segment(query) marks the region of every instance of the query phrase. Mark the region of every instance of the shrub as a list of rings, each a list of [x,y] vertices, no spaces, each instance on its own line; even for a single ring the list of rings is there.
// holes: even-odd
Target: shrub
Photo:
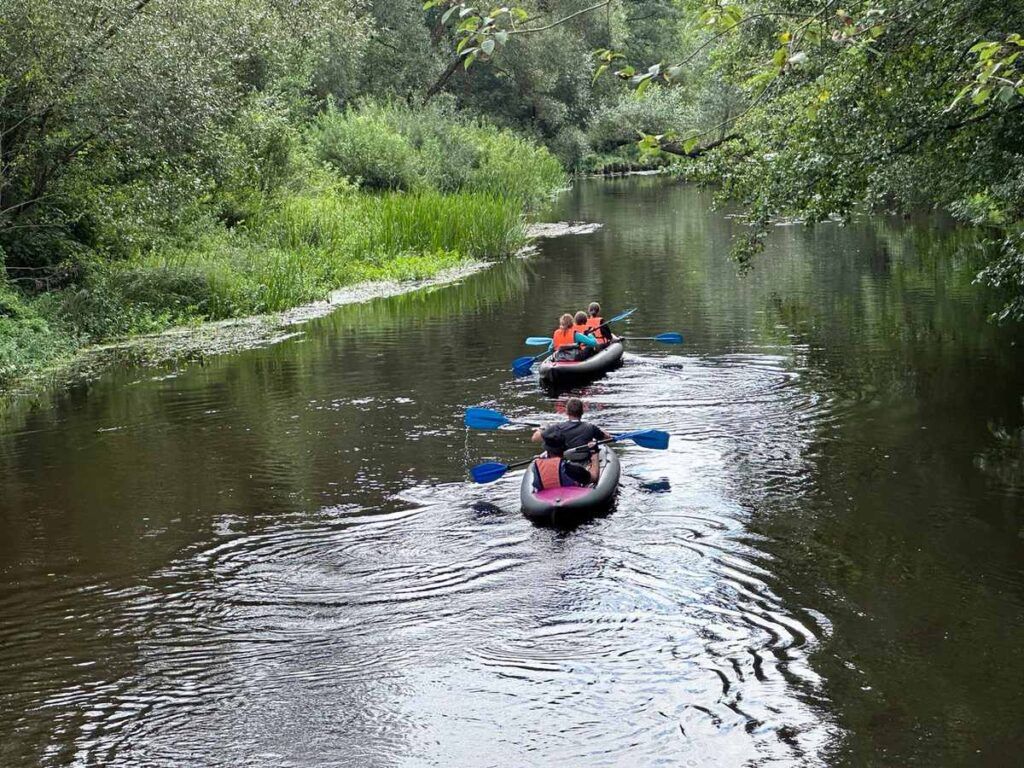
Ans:
[[[409,190],[416,186],[418,179],[416,172],[414,151],[406,138],[402,135],[378,113],[362,113],[351,110],[343,112],[330,108],[315,119],[310,130],[310,141],[318,158],[329,165],[339,174],[358,181],[361,186],[381,190]]]

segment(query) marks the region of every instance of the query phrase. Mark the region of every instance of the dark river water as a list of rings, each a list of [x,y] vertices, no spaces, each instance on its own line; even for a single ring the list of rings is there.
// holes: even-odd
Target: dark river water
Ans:
[[[868,219],[854,226],[778,227],[754,274],[740,278],[726,257],[736,221],[709,208],[711,193],[650,178],[582,183],[561,199],[552,217],[602,222],[598,233],[543,241],[538,255],[497,266],[451,286],[340,309],[283,343],[178,369],[126,369],[8,410],[0,434],[0,766],[552,766],[1019,765],[1024,744],[1024,333],[986,323],[997,302],[970,283],[977,266],[968,239],[935,223]],[[682,330],[685,346],[632,343],[622,368],[583,390],[592,420],[609,430],[656,426],[673,434],[665,453],[622,445],[623,482],[615,511],[569,532],[534,527],[519,514],[517,474],[485,487],[468,483],[465,470],[479,461],[530,456],[526,432],[466,432],[464,408],[483,404],[529,420],[554,418],[556,405],[532,377],[513,381],[508,370],[526,335],[550,333],[558,314],[596,299],[615,311],[640,307],[624,329],[636,335]]]

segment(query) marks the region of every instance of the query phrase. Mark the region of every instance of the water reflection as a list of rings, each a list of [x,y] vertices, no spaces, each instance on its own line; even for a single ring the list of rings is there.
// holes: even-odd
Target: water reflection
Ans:
[[[1019,440],[1022,363],[1011,334],[985,324],[986,300],[970,286],[970,263],[955,257],[958,235],[928,235],[900,222],[780,230],[755,277],[740,280],[723,258],[734,223],[706,210],[709,194],[653,180],[582,184],[562,202],[559,218],[603,220],[599,233],[545,243],[540,257],[507,263],[450,287],[342,309],[285,343],[178,370],[127,369],[8,414],[0,444],[0,764],[7,765],[711,765],[983,761],[1019,739],[1014,703],[1019,697],[1021,622]],[[673,433],[669,452],[622,446],[623,486],[615,513],[568,532],[536,529],[519,516],[515,478],[481,488],[465,482],[466,467],[487,458],[516,459],[531,453],[527,432],[466,433],[461,416],[467,405],[491,405],[526,421],[551,419],[560,402],[507,370],[524,336],[546,332],[557,314],[596,297],[609,312],[639,305],[626,330],[686,332],[685,348],[631,345],[624,367],[582,389],[593,419],[612,432],[653,425]]]

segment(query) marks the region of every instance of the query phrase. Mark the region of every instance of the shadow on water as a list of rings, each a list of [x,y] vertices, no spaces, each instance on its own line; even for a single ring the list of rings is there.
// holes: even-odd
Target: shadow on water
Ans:
[[[709,193],[655,179],[581,183],[559,203],[556,218],[604,222],[596,234],[545,241],[537,257],[505,263],[453,286],[340,309],[278,346],[213,359],[204,367],[121,370],[65,393],[52,393],[5,416],[0,451],[0,765],[340,765],[1000,765],[1020,751],[1024,635],[1024,523],[1021,334],[985,323],[993,299],[969,284],[976,268],[960,235],[937,226],[872,219],[847,227],[779,227],[755,275],[741,280],[724,257],[735,222],[708,209]],[[622,445],[623,479],[615,513],[564,531],[533,527],[519,514],[517,475],[484,487],[466,482],[466,468],[485,459],[516,460],[532,452],[526,431],[467,432],[461,419],[467,405],[489,405],[524,421],[551,419],[569,393],[585,396],[589,418],[612,432],[652,426],[672,432],[667,452]],[[621,369],[551,400],[534,376],[515,380],[508,369],[525,336],[548,332],[560,313],[597,298],[609,313],[638,305],[627,332],[684,331],[685,347],[631,346]]]

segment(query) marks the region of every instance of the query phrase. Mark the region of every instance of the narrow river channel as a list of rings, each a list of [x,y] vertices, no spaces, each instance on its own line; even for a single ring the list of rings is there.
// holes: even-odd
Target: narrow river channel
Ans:
[[[560,200],[552,218],[601,222],[597,233],[542,241],[539,254],[496,266],[454,285],[341,309],[283,343],[181,368],[117,369],[88,384],[15,405],[0,421],[0,758],[1,766],[535,766],[1010,765],[1020,758],[1024,704],[1024,334],[985,321],[997,302],[974,286],[969,245],[940,224],[868,219],[852,226],[778,227],[754,274],[740,278],[727,257],[734,220],[710,209],[711,193],[653,178],[582,182]],[[527,433],[466,431],[464,408],[483,404],[529,420],[553,418],[556,406],[532,378],[512,380],[508,368],[526,335],[550,333],[558,314],[594,299],[613,313],[639,306],[625,330],[637,335],[682,330],[682,348],[634,342],[623,367],[583,390],[591,420],[612,431],[655,426],[673,434],[666,453],[622,446],[623,484],[615,511],[569,532],[536,528],[519,515],[517,476],[483,487],[466,481],[468,465],[531,455]]]

